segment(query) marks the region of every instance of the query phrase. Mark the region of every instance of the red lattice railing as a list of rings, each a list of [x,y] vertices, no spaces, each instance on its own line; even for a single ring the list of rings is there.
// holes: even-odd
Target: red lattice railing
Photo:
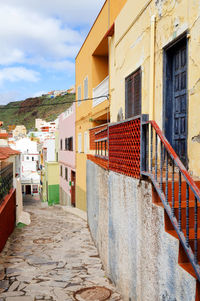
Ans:
[[[120,173],[136,178],[140,178],[140,118],[135,118],[137,119],[133,119],[109,126],[109,169],[114,171]]]
[[[87,159],[91,161],[105,169],[108,170],[108,160],[105,159],[100,157],[91,155],[87,155]]]
[[[101,135],[106,135],[108,134],[103,131],[102,134],[101,133],[102,130],[107,129],[108,125],[107,124],[103,124],[103,125],[98,126],[94,128],[90,129],[90,150],[95,150],[96,148],[95,140],[100,139],[99,136],[100,134]],[[95,133],[98,133],[99,131],[99,134],[95,135]],[[96,136],[98,135],[98,137]],[[104,138],[103,136],[102,138]]]
[[[92,145],[92,149],[96,149],[96,156],[89,155],[88,159],[101,166],[104,168],[129,176],[136,178],[140,178],[140,132],[141,116],[137,117],[117,123],[108,125],[107,124],[90,130],[90,141]],[[103,149],[106,148],[106,151]]]

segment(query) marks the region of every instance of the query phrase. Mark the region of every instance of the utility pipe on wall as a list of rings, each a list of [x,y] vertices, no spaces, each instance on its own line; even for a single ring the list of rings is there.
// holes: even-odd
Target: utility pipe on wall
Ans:
[[[154,14],[151,18],[151,25],[150,50],[150,78],[149,101],[149,118],[150,120],[154,120],[154,106],[155,88],[155,36],[156,18]]]

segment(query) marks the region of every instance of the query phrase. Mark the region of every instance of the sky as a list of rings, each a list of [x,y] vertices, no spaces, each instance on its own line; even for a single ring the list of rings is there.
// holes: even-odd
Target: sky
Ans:
[[[90,29],[96,18],[105,0],[5,0],[0,0],[0,101],[0,105],[6,104],[12,101],[23,100],[29,97],[38,96],[52,90],[68,89],[75,84],[75,58]]]

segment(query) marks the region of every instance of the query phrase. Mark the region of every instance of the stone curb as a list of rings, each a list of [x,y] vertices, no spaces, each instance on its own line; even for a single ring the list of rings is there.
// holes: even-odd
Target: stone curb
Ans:
[[[84,211],[77,208],[76,208],[69,206],[56,205],[54,206],[62,208],[65,212],[67,212],[73,214],[81,218],[85,221],[87,222],[87,212]]]

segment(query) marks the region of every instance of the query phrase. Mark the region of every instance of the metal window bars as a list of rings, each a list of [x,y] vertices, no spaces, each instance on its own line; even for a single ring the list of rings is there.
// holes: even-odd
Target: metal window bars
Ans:
[[[0,206],[4,201],[5,197],[9,192],[10,190],[13,186],[13,163],[10,163],[0,170]]]

